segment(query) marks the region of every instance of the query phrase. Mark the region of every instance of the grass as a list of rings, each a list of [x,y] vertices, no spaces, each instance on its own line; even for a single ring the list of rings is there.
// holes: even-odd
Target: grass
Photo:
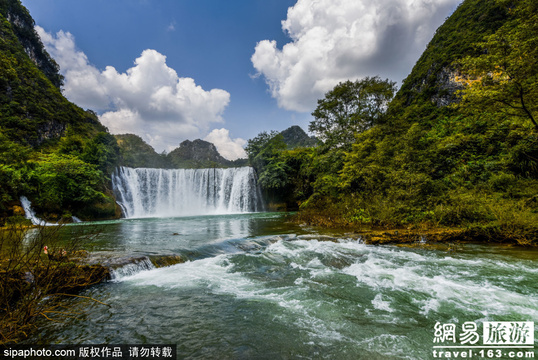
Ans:
[[[60,235],[62,226],[46,227],[32,227],[13,224],[0,229],[0,345],[16,343],[30,335],[37,328],[40,321],[60,321],[62,317],[76,315],[64,307],[64,300],[68,297],[81,297],[76,293],[86,287],[101,282],[109,276],[108,269],[98,265],[87,266],[78,260],[83,254],[79,249],[82,243],[88,240],[91,235],[71,236],[67,242],[63,241]],[[65,250],[66,256],[58,255],[56,259],[52,259],[43,253],[43,248],[46,245],[51,253],[62,254],[61,249]]]
[[[326,199],[321,200],[313,206],[301,210],[296,216],[296,221],[307,224],[332,228],[346,228],[362,234],[369,238],[375,237],[372,243],[388,242],[393,243],[404,243],[416,241],[422,236],[426,236],[428,240],[445,242],[450,241],[458,241],[488,243],[505,243],[523,246],[538,246],[538,213],[524,200],[505,199],[492,196],[485,196],[475,193],[453,195],[447,194],[447,199],[428,210],[413,209],[402,203],[379,199],[366,202],[362,200],[349,198],[340,202],[332,202]]]

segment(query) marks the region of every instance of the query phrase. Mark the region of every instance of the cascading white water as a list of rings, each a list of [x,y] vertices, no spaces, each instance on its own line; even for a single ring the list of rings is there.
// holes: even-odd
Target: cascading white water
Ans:
[[[215,168],[207,169],[160,169],[119,167],[112,176],[112,183],[118,204],[122,207],[123,213],[126,218],[183,216],[213,214],[223,214],[261,211],[261,198],[253,168],[247,167],[220,169]]]
[[[46,226],[53,226],[58,224],[56,224],[47,222],[37,217],[31,206],[31,203],[26,196],[20,196],[20,201],[25,213],[25,217],[31,221],[33,225]]]
[[[144,257],[143,259],[139,259],[128,264],[114,269],[110,269],[110,273],[112,281],[118,281],[126,277],[131,276],[140,272],[148,270],[156,269],[155,265],[151,261],[148,257]]]

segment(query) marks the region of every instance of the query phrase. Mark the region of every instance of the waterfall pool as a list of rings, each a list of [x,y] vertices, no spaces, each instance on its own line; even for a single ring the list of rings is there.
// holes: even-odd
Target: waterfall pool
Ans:
[[[145,255],[179,255],[189,261],[162,268],[143,268],[86,290],[82,295],[93,297],[111,306],[104,306],[79,299],[71,299],[72,310],[83,309],[85,314],[59,322],[48,322],[27,342],[34,344],[176,344],[179,359],[281,359],[310,358],[333,359],[432,359],[439,346],[471,346],[462,340],[463,326],[475,324],[479,338],[474,346],[482,345],[484,325],[491,322],[538,322],[538,251],[502,246],[467,245],[456,252],[407,247],[366,245],[341,233],[331,242],[318,230],[290,223],[286,214],[268,213],[174,218],[128,219],[98,223],[100,234],[84,246],[90,250],[114,254]],[[65,227],[69,231],[83,230],[87,223]],[[450,325],[454,326],[454,342],[450,336]],[[477,359],[481,349],[472,348]]]

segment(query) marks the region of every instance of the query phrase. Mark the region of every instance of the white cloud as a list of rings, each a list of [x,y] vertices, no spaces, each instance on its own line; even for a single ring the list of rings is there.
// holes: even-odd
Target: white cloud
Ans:
[[[203,139],[214,144],[221,155],[225,158],[229,160],[235,160],[241,158],[246,158],[247,155],[243,147],[246,145],[247,141],[241,138],[231,139],[229,134],[229,130],[222,128],[213,130]]]
[[[110,101],[106,93],[106,89],[100,80],[100,73],[98,69],[90,65],[87,56],[82,52],[77,50],[75,46],[74,37],[69,32],[60,31],[54,36],[48,33],[39,26],[35,26],[38,33],[47,50],[58,63],[65,78],[64,92],[69,99],[80,106],[87,108],[102,109],[109,106]]]
[[[48,51],[59,64],[65,79],[64,93],[68,99],[83,107],[93,109],[102,114],[99,119],[114,133],[134,133],[141,136],[158,151],[174,149],[183,140],[202,136],[209,131],[210,125],[223,122],[222,114],[230,100],[230,93],[220,89],[205,90],[191,78],[179,77],[176,71],[166,64],[166,56],[148,48],[134,62],[134,66],[121,74],[113,67],[108,65],[103,72],[89,63],[87,56],[76,48],[74,38],[71,34],[61,31],[54,36],[40,28],[35,27]]]
[[[292,40],[279,49],[275,41],[265,40],[258,42],[251,60],[258,73],[264,76],[272,95],[283,109],[305,112],[314,110],[317,99],[323,98],[324,94],[341,81],[377,75],[399,82],[405,78],[433,35],[435,30],[462,0],[298,0],[296,4],[288,9],[287,19],[282,22],[282,27]]]
[[[174,21],[172,21],[167,28],[168,33],[169,32],[172,32],[176,30],[175,26],[176,24],[176,22]]]

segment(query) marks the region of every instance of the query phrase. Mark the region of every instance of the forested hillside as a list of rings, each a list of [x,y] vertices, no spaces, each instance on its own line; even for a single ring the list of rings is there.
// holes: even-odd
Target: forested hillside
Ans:
[[[538,102],[538,43],[538,5],[533,1],[493,1],[465,0],[438,30],[412,71],[393,98],[394,82],[374,77],[341,83],[319,101],[310,128],[324,142],[320,147],[286,150],[275,136],[249,140],[248,153],[259,173],[261,184],[274,200],[300,205],[300,219],[317,224],[385,227],[463,226],[475,233],[477,238],[516,241],[523,244],[536,241],[538,218],[538,133],[535,119]]]
[[[83,218],[107,218],[117,216],[117,210],[112,196],[107,188],[108,176],[115,164],[118,154],[118,150],[115,140],[99,122],[95,114],[84,110],[66,100],[61,93],[62,78],[57,65],[46,52],[34,28],[34,21],[18,0],[1,0],[0,5],[0,184],[0,214],[5,218],[19,212],[15,206],[20,196],[24,195],[31,199],[37,210],[55,220],[73,214]]]

